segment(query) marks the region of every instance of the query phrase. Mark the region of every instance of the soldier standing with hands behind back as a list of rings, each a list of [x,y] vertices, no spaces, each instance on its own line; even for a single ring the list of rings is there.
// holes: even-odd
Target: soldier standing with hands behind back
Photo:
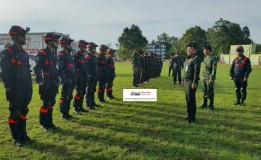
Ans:
[[[200,70],[200,66],[201,62],[200,63],[200,58],[196,56],[196,52],[197,46],[195,43],[190,43],[187,47],[187,52],[188,56],[185,62],[184,77],[183,79],[185,92],[186,96],[187,108],[187,117],[185,117],[185,120],[188,120],[188,123],[195,123],[196,117],[195,119],[196,113],[196,96],[195,98],[196,91],[198,84]]]

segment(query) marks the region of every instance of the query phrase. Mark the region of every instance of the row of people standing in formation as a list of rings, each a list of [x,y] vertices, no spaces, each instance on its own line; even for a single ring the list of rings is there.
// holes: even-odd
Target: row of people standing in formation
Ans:
[[[159,77],[161,73],[163,65],[163,60],[162,62],[161,56],[151,53],[144,53],[143,51],[136,48],[135,48],[131,58],[132,62],[133,78],[132,84],[134,87],[138,87],[138,84],[140,84],[144,83],[148,81],[152,78]]]
[[[92,42],[89,43],[84,40],[78,41],[78,51],[72,55],[72,49],[71,44],[74,40],[68,37],[62,37],[54,32],[45,34],[43,39],[47,46],[45,49],[40,50],[36,58],[36,66],[33,68],[36,76],[36,82],[39,86],[39,93],[42,103],[39,114],[41,127],[44,131],[46,131],[59,128],[53,123],[53,108],[56,102],[56,96],[59,91],[59,84],[62,85],[60,102],[59,103],[60,111],[62,114],[62,118],[66,120],[73,118],[69,113],[71,102],[73,100],[74,113],[79,114],[82,112],[89,112],[83,106],[84,95],[86,98],[86,104],[89,109],[95,109],[96,104],[94,100],[94,95],[96,91],[96,87],[98,82],[98,99],[101,103],[105,103],[104,96],[106,90],[108,100],[109,99],[114,99],[112,93],[113,81],[116,76],[113,57],[114,57],[115,50],[109,48],[105,45],[100,46],[100,53],[97,57],[95,54],[97,45]],[[31,100],[33,91],[31,77],[30,73],[29,56],[24,50],[22,46],[25,45],[26,35],[30,30],[28,27],[26,30],[19,26],[11,26],[8,34],[10,35],[14,45],[7,46],[1,54],[2,77],[6,93],[6,97],[9,102],[9,106],[10,114],[8,120],[12,136],[16,145],[21,146],[28,142],[32,141],[30,137],[28,137],[26,129],[26,116],[29,111],[28,106]],[[60,43],[62,50],[56,56],[56,51]],[[76,86],[76,93],[73,98],[73,93]]]
[[[203,52],[205,56],[203,63],[203,69],[201,79],[200,76],[200,72],[201,62],[200,58],[196,55],[197,47],[197,43],[190,43],[187,47],[187,57],[184,63],[184,74],[182,79],[181,76],[181,68],[183,68],[183,61],[179,54],[174,55],[170,63],[169,70],[169,76],[172,69],[173,71],[173,80],[175,85],[178,77],[179,84],[184,84],[184,88],[186,97],[187,107],[187,115],[183,118],[190,123],[195,123],[196,117],[196,100],[195,96],[199,78],[202,84],[203,99],[203,103],[199,108],[205,108],[214,109],[214,83],[216,79],[217,62],[217,58],[211,53],[212,49],[211,45],[207,45],[203,47]],[[250,60],[243,54],[244,50],[243,46],[238,46],[236,49],[237,57],[234,59],[229,72],[230,80],[233,80],[234,82],[236,94],[236,101],[234,105],[244,106],[244,102],[246,98],[246,92],[248,77],[252,70]],[[207,103],[209,99],[209,104]]]

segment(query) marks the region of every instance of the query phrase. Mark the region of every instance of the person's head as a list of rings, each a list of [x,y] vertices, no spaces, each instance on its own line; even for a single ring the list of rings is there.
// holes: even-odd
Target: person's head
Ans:
[[[204,55],[210,55],[211,51],[212,51],[212,47],[210,45],[206,45],[203,47],[203,51]]]
[[[188,55],[192,55],[196,53],[197,49],[197,44],[195,43],[191,43],[187,45],[187,53]]]
[[[14,25],[13,27],[12,25],[8,33],[11,37],[12,41],[16,44],[21,46],[27,43],[25,43],[26,39],[26,32],[27,34],[30,30],[30,28],[26,27],[26,29],[23,29],[22,27]]]
[[[88,51],[93,54],[96,52],[96,47],[99,46],[94,43],[94,42],[90,42],[88,46]]]
[[[243,46],[237,46],[236,50],[237,56],[242,57],[244,52],[244,50]]]
[[[138,48],[134,48],[134,53],[137,53],[135,54],[139,53],[139,49]]]
[[[115,55],[116,50],[109,48],[106,53],[107,54],[112,57],[116,56]]]
[[[102,44],[99,49],[100,49],[100,53],[103,54],[107,53],[105,52],[110,48],[106,46],[107,45]]]
[[[58,48],[58,44],[59,38],[62,36],[60,35],[59,35],[54,32],[49,32],[51,33],[46,33],[43,37],[43,41],[45,42],[47,46],[53,48],[53,49],[57,49]]]
[[[79,40],[77,43],[77,45],[80,51],[82,52],[86,52],[87,50],[87,46],[89,43],[84,40]]]
[[[64,50],[69,52],[72,51],[72,44],[71,44],[74,40],[68,37],[64,36],[60,39],[60,41],[59,42],[61,46],[63,49]]]

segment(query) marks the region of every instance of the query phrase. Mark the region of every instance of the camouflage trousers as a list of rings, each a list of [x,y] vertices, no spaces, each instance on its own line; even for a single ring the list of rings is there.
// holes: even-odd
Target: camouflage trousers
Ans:
[[[203,79],[202,82],[202,88],[203,94],[203,98],[207,98],[212,99],[214,98],[214,82],[210,83],[209,84],[209,80],[207,80]]]

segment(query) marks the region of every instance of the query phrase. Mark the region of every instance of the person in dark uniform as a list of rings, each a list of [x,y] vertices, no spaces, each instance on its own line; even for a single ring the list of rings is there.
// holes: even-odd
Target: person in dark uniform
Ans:
[[[58,86],[59,80],[57,67],[57,60],[56,51],[58,47],[58,40],[61,36],[53,32],[44,34],[43,39],[47,46],[45,49],[40,50],[37,56],[36,57],[36,64],[34,68],[34,70],[36,77],[36,81],[39,85],[39,91],[40,97],[43,102],[42,106],[40,106],[40,122],[41,126],[44,131],[48,131],[50,129],[55,129],[58,127],[53,124],[53,119],[52,115],[53,111],[53,107],[56,103],[56,99],[55,98],[58,92]]]
[[[90,68],[89,73],[88,71],[89,78],[89,82],[86,89],[87,93],[86,94],[86,99],[87,107],[89,107],[91,109],[95,109],[95,106],[100,106],[96,104],[94,100],[95,99],[95,95],[97,83],[99,76],[98,64],[98,60],[95,55],[97,46],[94,42],[90,42],[88,46],[88,53],[86,56],[88,68]]]
[[[132,65],[133,75],[133,79],[132,83],[134,87],[138,87],[139,80],[140,76],[141,72],[140,74],[140,69],[139,69],[141,65],[140,59],[139,56],[139,50],[135,48],[134,51],[134,53],[132,55]]]
[[[83,102],[84,96],[86,93],[86,88],[89,78],[87,73],[88,73],[87,59],[85,58],[85,54],[87,51],[87,46],[89,43],[84,40],[79,40],[77,45],[79,49],[78,52],[74,53],[74,63],[76,70],[76,95],[74,96],[74,100],[73,104],[74,108],[74,112],[77,114],[80,114],[80,112],[88,112],[88,110],[85,110],[83,107]]]
[[[101,45],[100,48],[100,53],[97,58],[98,60],[99,73],[98,88],[98,99],[100,103],[106,103],[106,101],[104,99],[105,86],[107,82],[108,78],[108,69],[107,60],[105,56],[106,52],[109,48],[105,45]]]
[[[238,56],[234,59],[230,69],[230,80],[234,80],[236,95],[236,97],[237,101],[233,104],[236,105],[244,106],[244,101],[246,100],[246,96],[247,92],[246,89],[248,84],[247,83],[249,76],[252,70],[251,65],[249,58],[244,55],[244,50],[243,46],[238,46],[236,49],[237,55]]]
[[[178,78],[179,83],[180,85],[182,80],[181,75],[181,70],[184,66],[183,65],[183,61],[182,56],[181,58],[178,51],[173,57],[173,59],[172,59],[170,67],[172,68],[173,72],[173,81],[175,86],[176,83]]]
[[[32,82],[30,72],[29,57],[27,53],[23,50],[22,46],[25,45],[26,33],[29,32],[29,28],[26,28],[26,30],[19,26],[11,26],[9,33],[13,42],[13,45],[7,47],[2,51],[1,56],[2,80],[3,80],[6,93],[6,98],[9,102],[9,106],[10,114],[8,120],[9,125],[13,139],[15,144],[19,146],[23,146],[27,142],[31,142],[31,139],[28,137],[26,129],[26,116],[29,112],[28,105],[30,103],[32,96]]]
[[[69,114],[71,100],[73,99],[73,92],[75,85],[76,78],[75,75],[76,70],[75,67],[73,57],[71,54],[72,48],[71,44],[74,40],[68,37],[63,36],[60,40],[59,44],[60,43],[63,50],[59,52],[58,57],[58,71],[62,86],[60,102],[60,111],[62,114],[62,118],[66,120],[69,120],[73,118],[73,116]]]
[[[106,86],[106,91],[108,100],[109,99],[113,99],[115,98],[112,93],[113,81],[116,76],[115,70],[114,59],[113,61],[114,54],[116,50],[112,49],[108,49],[106,53],[108,55],[107,57],[108,73],[108,80]]]
[[[196,91],[198,84],[200,70],[200,66],[201,64],[200,59],[196,54],[197,45],[194,43],[190,43],[187,47],[187,52],[188,56],[185,62],[184,75],[184,87],[186,96],[187,108],[187,112],[188,116],[184,118],[190,123],[195,123],[196,117],[195,119],[196,113],[196,99],[195,97]]]
[[[202,81],[202,88],[204,101],[201,107],[199,108],[205,108],[207,107],[212,110],[213,108],[214,110],[214,82],[216,78],[217,61],[215,56],[212,53],[211,55],[212,47],[209,45],[207,45],[203,47],[203,51],[205,56],[204,59],[204,64],[201,81]],[[207,105],[207,101],[209,97],[210,102],[208,106]]]

